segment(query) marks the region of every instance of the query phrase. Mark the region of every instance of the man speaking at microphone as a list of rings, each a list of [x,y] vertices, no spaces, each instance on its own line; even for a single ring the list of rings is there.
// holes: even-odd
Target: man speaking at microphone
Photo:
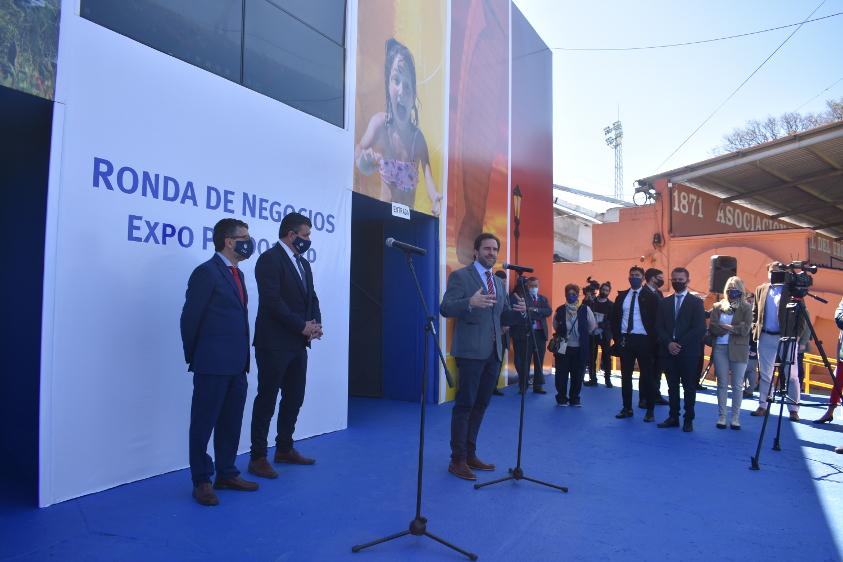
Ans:
[[[485,463],[478,458],[476,451],[477,437],[484,414],[495,386],[503,353],[501,345],[502,324],[515,325],[524,322],[526,307],[524,299],[517,295],[514,306],[510,307],[504,285],[492,272],[500,247],[500,240],[492,233],[482,233],[474,240],[474,263],[450,274],[440,308],[443,317],[456,319],[450,355],[455,357],[459,375],[459,386],[452,412],[451,433],[451,460],[448,471],[461,479],[476,480],[473,470],[494,470],[496,465]]]

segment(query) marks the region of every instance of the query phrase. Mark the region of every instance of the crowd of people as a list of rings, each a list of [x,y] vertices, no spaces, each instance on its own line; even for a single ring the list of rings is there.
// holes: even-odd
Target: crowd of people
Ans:
[[[582,288],[572,282],[564,286],[565,303],[553,311],[535,276],[509,294],[505,276],[493,272],[501,242],[493,233],[481,233],[474,241],[474,262],[451,273],[439,308],[441,316],[454,319],[450,353],[457,363],[459,383],[451,417],[449,472],[462,479],[477,480],[473,470],[494,471],[496,465],[482,461],[477,454],[478,435],[486,409],[497,386],[505,350],[512,344],[520,391],[546,394],[543,368],[545,349],[554,355],[555,402],[560,406],[582,407],[582,387],[598,385],[599,370],[607,387],[612,387],[611,355],[620,358],[622,408],[615,418],[633,418],[633,370],[639,370],[639,408],[646,410],[643,422],[655,422],[655,406],[669,405],[669,415],[656,426],[666,428],[680,427],[680,386],[684,400],[683,431],[693,431],[696,395],[702,371],[705,345],[709,345],[718,383],[718,428],[740,429],[741,404],[758,386],[758,406],[752,416],[765,416],[776,363],[790,364],[788,392],[789,419],[799,421],[800,380],[797,359],[808,343],[809,330],[801,315],[794,330],[787,329],[794,317],[785,306],[792,297],[780,263],[769,264],[769,280],[749,293],[739,276],[727,279],[721,298],[707,314],[701,298],[689,291],[690,273],[680,266],[670,272],[671,295],[663,295],[664,273],[658,269],[629,268],[628,287],[611,299],[612,285],[591,280]],[[251,345],[255,348],[258,387],[252,412],[249,474],[270,480],[279,476],[268,458],[270,424],[278,405],[273,463],[315,464],[293,447],[293,434],[305,394],[308,348],[324,336],[320,307],[309,262],[303,257],[310,247],[311,220],[296,212],[282,219],[276,244],[259,256],[254,270],[259,296],[253,340],[251,336],[245,278],[238,265],[253,255],[256,247],[245,222],[229,218],[218,221],[213,230],[214,255],[195,269],[189,279],[180,322],[184,356],[194,380],[189,432],[190,470],[195,501],[208,507],[220,503],[215,490],[256,491],[259,483],[243,479],[235,464],[246,397]],[[839,386],[832,394],[828,410],[817,422],[829,422],[841,396]],[[843,334],[843,300],[836,311],[836,321]],[[663,373],[667,378],[668,401],[659,392]],[[783,332],[795,334],[795,342],[783,347]],[[214,459],[206,452],[212,433],[214,437]],[[843,335],[836,350],[843,361]],[[839,362],[836,379],[843,383]],[[731,411],[727,397],[731,386]]]
[[[542,366],[545,347],[553,354],[557,405],[582,407],[582,386],[598,386],[601,376],[607,389],[612,387],[612,356],[619,358],[622,406],[615,418],[622,419],[634,417],[632,383],[635,368],[639,373],[639,408],[645,410],[643,422],[655,422],[655,406],[669,405],[668,417],[656,425],[660,428],[681,427],[687,432],[693,431],[697,390],[702,389],[703,376],[712,366],[717,383],[717,428],[740,430],[742,401],[757,396],[758,406],[749,415],[759,417],[765,416],[777,364],[790,364],[786,403],[790,420],[799,421],[799,404],[803,374],[802,361],[811,333],[803,318],[796,317],[795,342],[784,347],[780,344],[787,321],[786,306],[791,297],[781,263],[768,264],[768,281],[750,291],[739,276],[729,277],[721,291],[722,297],[707,312],[700,297],[689,292],[690,274],[683,266],[670,271],[671,295],[663,294],[664,271],[633,266],[629,270],[629,288],[617,292],[613,302],[611,283],[589,279],[583,288],[571,282],[564,287],[565,303],[552,311],[545,296],[538,293],[539,280],[533,276],[527,280],[528,294],[523,294],[516,288],[512,295],[525,301],[530,321],[511,327],[514,359],[522,392],[532,383],[534,393],[544,393]],[[835,388],[827,412],[814,423],[829,422],[840,399],[840,392]],[[527,346],[528,323],[535,329],[537,347]],[[835,314],[843,338],[843,299]],[[664,400],[659,391],[663,375],[667,381],[669,400]],[[684,414],[680,425],[680,386],[684,400]],[[843,359],[843,339],[837,344],[838,359]],[[547,320],[552,317],[552,335],[548,335]],[[709,355],[711,364],[705,369],[704,356]],[[841,377],[839,363],[835,379]]]

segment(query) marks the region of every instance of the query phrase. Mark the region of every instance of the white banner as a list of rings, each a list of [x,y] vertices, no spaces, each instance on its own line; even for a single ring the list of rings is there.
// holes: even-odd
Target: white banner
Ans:
[[[307,393],[295,436],[299,438],[346,428],[351,184],[353,141],[350,133],[78,17],[67,1],[61,28],[56,101],[64,107],[54,135],[47,234],[40,442],[40,504],[45,505],[187,466],[187,438],[192,381],[184,363],[178,323],[188,278],[193,268],[213,255],[210,231],[217,220],[230,216],[247,222],[261,252],[277,240],[278,224],[285,213],[295,210],[311,217],[313,224],[311,260],[326,336],[314,344],[309,360]],[[257,369],[253,358],[240,450],[248,450],[250,413],[257,385]],[[259,300],[253,272],[256,256],[241,265],[247,280],[252,328]]]

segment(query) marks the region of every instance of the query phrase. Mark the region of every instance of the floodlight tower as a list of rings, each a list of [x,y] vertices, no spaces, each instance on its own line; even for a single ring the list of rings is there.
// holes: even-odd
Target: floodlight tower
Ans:
[[[622,147],[623,133],[621,121],[617,120],[611,125],[604,128],[605,141],[609,147],[614,149],[614,196],[616,199],[623,200],[623,166]]]

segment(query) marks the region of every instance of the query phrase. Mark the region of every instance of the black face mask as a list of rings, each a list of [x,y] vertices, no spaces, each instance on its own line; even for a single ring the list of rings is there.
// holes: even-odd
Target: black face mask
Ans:
[[[311,240],[306,240],[298,236],[296,236],[292,242],[293,246],[298,253],[298,254],[302,255],[307,252],[307,251],[311,246]]]
[[[687,282],[674,281],[673,280],[671,284],[673,289],[676,293],[679,293],[684,292],[687,286]]]
[[[234,252],[239,255],[244,259],[248,259],[252,256],[254,252],[256,247],[256,243],[254,238],[251,237],[247,240],[237,240],[235,244]]]
[[[664,284],[664,279],[656,279],[655,282],[655,284],[657,288],[661,288]]]

